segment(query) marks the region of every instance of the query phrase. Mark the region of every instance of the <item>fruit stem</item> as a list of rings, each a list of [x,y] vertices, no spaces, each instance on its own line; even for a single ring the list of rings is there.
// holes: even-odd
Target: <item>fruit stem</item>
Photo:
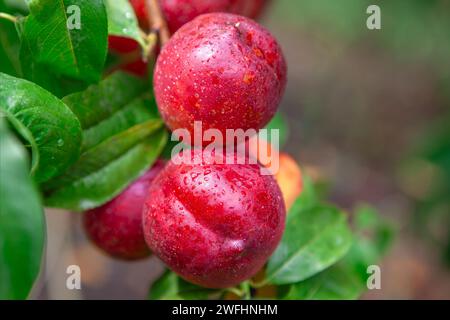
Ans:
[[[156,33],[159,37],[161,48],[168,41],[170,37],[170,33],[168,29],[167,24],[161,10],[158,0],[146,0],[147,12],[149,13],[148,16],[149,23],[151,32],[149,36],[153,33]]]
[[[268,282],[267,279],[265,279],[259,282],[254,282],[251,280],[249,280],[249,285],[254,288],[257,289],[262,287],[266,285],[267,285]]]
[[[11,21],[11,22],[16,23],[18,19],[18,18],[12,15],[2,12],[0,12],[0,18]]]
[[[243,294],[242,296],[244,300],[250,300],[251,298],[251,294],[250,285],[249,281],[245,281],[241,283],[241,287],[243,292]]]
[[[158,41],[157,33],[152,31],[152,32],[146,35],[145,37],[146,43],[146,47],[144,51],[144,56],[146,60],[147,61],[151,61],[154,57],[156,54],[157,43]]]

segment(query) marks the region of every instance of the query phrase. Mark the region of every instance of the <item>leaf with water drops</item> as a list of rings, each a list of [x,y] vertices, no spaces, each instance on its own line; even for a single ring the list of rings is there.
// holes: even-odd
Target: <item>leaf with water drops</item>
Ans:
[[[347,223],[345,213],[332,206],[319,204],[303,206],[303,196],[300,196],[290,210],[286,223],[286,229],[281,242],[276,250],[268,262],[265,281],[274,284],[286,284],[301,281],[308,278],[332,265],[345,255],[352,243],[352,235]]]
[[[352,246],[344,257],[339,262],[319,273],[303,281],[293,284],[282,286],[278,288],[278,298],[283,299],[333,300],[340,299],[358,299],[367,288],[366,284],[369,274],[367,271],[370,265],[376,264],[389,247],[392,242],[393,232],[392,226],[379,215],[373,208],[366,206],[360,206],[356,211],[354,218],[354,238]]]
[[[123,190],[130,183],[151,166],[161,152],[167,140],[167,133],[163,127],[163,122],[158,114],[154,99],[148,89],[148,84],[145,80],[120,72],[115,72],[97,85],[93,85],[84,91],[67,96],[63,100],[79,118],[83,128],[83,142],[81,148],[81,154],[77,162],[63,174],[45,183],[42,187],[44,191],[46,206],[59,207],[77,211],[89,209],[98,206],[111,199]]]
[[[106,0],[104,1],[107,13],[108,21],[108,34],[111,35],[133,39],[136,40],[143,48],[146,45],[140,31],[137,19],[133,9],[128,0]]]
[[[101,169],[91,172],[78,179],[73,180],[62,187],[52,191],[45,197],[45,205],[52,207],[57,207],[75,211],[81,211],[97,207],[112,199],[122,191],[132,182],[149,169],[156,160],[167,140],[167,132],[162,128],[148,138],[137,144],[115,159],[102,167]],[[95,155],[101,157],[101,154]]]
[[[81,128],[78,119],[64,103],[53,95],[37,85],[28,81],[0,73],[0,113],[4,114],[19,134],[25,141],[32,155],[32,165],[31,172],[37,182],[43,182],[61,173],[77,160],[79,155],[81,142]]]
[[[102,0],[30,0],[29,5],[29,16],[18,20],[17,26],[21,39],[20,61],[24,76],[60,97],[69,92],[74,92],[84,88],[87,84],[94,83],[100,80],[102,74],[107,52],[107,34],[108,29],[106,11]]]

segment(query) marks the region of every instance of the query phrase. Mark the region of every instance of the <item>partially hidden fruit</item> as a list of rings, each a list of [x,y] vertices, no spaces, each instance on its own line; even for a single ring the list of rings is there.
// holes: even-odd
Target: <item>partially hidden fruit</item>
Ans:
[[[138,76],[143,77],[147,74],[148,64],[143,60],[140,46],[135,40],[128,38],[116,36],[108,36],[108,46],[110,51],[114,54],[119,57],[119,64],[116,68]]]
[[[243,15],[255,19],[261,14],[268,0],[159,0],[162,12],[166,20],[169,30],[173,33],[179,29],[180,27],[202,14],[217,12],[228,12]],[[148,29],[148,18],[145,0],[130,0],[140,24],[144,29]]]
[[[164,165],[162,161],[158,161],[153,167],[129,186],[119,195],[107,203],[97,208],[89,210],[84,213],[83,222],[87,234],[93,243],[105,252],[114,257],[129,260],[139,259],[147,256],[151,253],[145,242],[142,226],[142,211],[147,192],[155,177],[162,169]]]
[[[281,190],[287,211],[290,209],[295,201],[301,193],[303,189],[303,183],[302,172],[299,166],[291,156],[283,152],[279,152],[267,141],[257,136],[253,136],[246,142],[249,154],[255,158],[273,174]],[[275,161],[279,161],[277,165],[275,165]]]
[[[281,190],[285,203],[286,209],[289,210],[292,206],[295,201],[301,193],[303,189],[303,184],[302,173],[300,168],[296,162],[292,157],[285,153],[280,153],[279,158],[279,169],[275,176]]]
[[[187,153],[190,161],[178,164],[172,159],[154,181],[148,193],[148,197],[143,212],[144,232],[147,243],[153,252],[174,271],[190,282],[206,287],[215,288],[231,287],[255,275],[263,266],[275,249],[281,238],[285,222],[285,208],[279,187],[273,177],[261,175],[259,164],[226,164],[231,162],[236,163],[239,157],[236,153],[220,154],[208,157],[205,151],[196,149]],[[222,159],[223,164],[217,163],[217,159]]]
[[[173,33],[186,23],[203,14],[215,12],[231,12],[235,0],[193,0],[189,1],[185,0],[160,0],[161,8],[166,19],[170,31]]]
[[[232,12],[241,15],[246,16],[253,19],[257,19],[262,13],[267,5],[270,1],[271,0],[236,0],[234,4]]]
[[[120,69],[127,72],[135,75],[141,77],[145,77],[147,74],[148,70],[148,66],[147,62],[146,62],[141,59],[139,59],[128,63],[124,63],[124,64],[120,66]]]
[[[259,129],[265,126],[276,112],[285,88],[287,68],[282,51],[274,37],[265,29],[252,20],[241,16],[223,13],[213,13],[200,16],[185,25],[175,33],[162,50],[155,67],[154,82],[155,95],[160,113],[170,129],[186,128],[193,135],[194,121],[202,121],[203,129],[216,128],[226,137],[226,129]]]

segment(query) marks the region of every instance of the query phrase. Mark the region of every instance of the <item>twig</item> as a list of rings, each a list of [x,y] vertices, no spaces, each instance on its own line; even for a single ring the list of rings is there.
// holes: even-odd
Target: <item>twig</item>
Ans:
[[[158,0],[146,0],[146,4],[148,15],[148,19],[151,32],[149,36],[153,33],[155,33],[159,36],[159,40],[161,47],[166,44],[170,37],[170,33],[168,29],[167,24],[161,10]]]
[[[14,23],[16,23],[18,19],[14,16],[3,12],[0,12],[0,18],[8,20]]]
[[[248,281],[243,281],[245,282],[242,282],[240,286],[241,286],[243,293],[244,293],[242,297],[245,300],[250,300],[251,298],[251,296],[250,285]]]

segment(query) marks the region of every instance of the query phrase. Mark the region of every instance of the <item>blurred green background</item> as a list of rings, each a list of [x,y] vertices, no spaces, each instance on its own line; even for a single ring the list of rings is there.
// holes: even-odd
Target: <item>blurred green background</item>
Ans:
[[[280,40],[287,57],[289,68],[288,88],[281,109],[285,114],[291,129],[287,149],[311,174],[323,182],[329,191],[330,199],[350,210],[360,201],[371,203],[397,226],[397,236],[394,245],[382,266],[382,290],[366,293],[366,298],[450,298],[450,44],[450,1],[444,0],[373,1],[357,0],[282,0],[275,1],[264,22]],[[371,4],[378,4],[381,10],[381,30],[368,30],[366,26],[366,9]]]

